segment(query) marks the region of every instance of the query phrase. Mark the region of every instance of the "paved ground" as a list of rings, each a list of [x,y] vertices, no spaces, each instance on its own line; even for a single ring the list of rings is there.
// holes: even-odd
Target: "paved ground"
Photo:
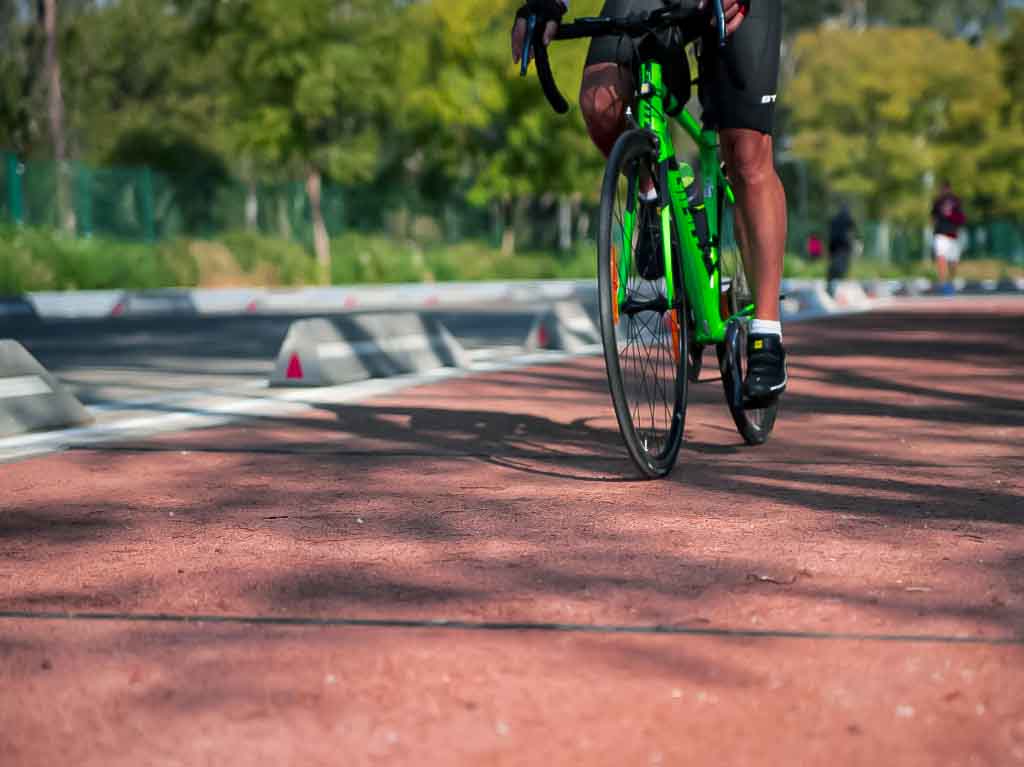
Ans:
[[[916,302],[876,314],[789,327],[793,384],[772,443],[755,451],[740,448],[714,381],[694,389],[681,468],[665,483],[637,483],[618,443],[599,359],[444,382],[358,404],[321,403],[302,413],[0,465],[0,752],[4,764],[778,764],[1024,764],[1024,407],[1024,303],[1019,298]]]

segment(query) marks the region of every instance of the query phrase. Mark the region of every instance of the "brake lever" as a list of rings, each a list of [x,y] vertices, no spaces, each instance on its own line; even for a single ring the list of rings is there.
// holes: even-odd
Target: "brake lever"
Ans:
[[[719,37],[719,47],[724,48],[727,42],[727,29],[724,8],[722,0],[714,0],[714,7]]]
[[[531,54],[531,46],[537,23],[537,15],[530,15],[527,19],[527,28],[521,60],[521,77],[527,76]]]

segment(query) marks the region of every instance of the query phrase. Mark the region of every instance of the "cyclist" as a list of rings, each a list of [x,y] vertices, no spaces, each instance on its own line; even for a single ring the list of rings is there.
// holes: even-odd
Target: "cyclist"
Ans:
[[[700,94],[706,124],[719,129],[723,155],[736,196],[736,226],[747,275],[753,288],[757,311],[749,333],[746,393],[753,400],[771,400],[782,394],[788,382],[785,351],[782,342],[779,300],[787,225],[786,194],[774,167],[773,130],[781,44],[782,0],[722,0],[731,44],[720,54],[717,42],[702,42],[700,61]],[[612,37],[592,39],[582,79],[580,105],[592,141],[607,156],[626,127],[625,112],[634,89],[630,65],[634,49]],[[551,43],[568,5],[561,0],[529,0],[518,15],[512,34],[513,59],[521,60],[527,26],[522,14],[534,14],[545,22],[544,44]],[[681,3],[660,0],[605,0],[601,16],[622,16]],[[681,0],[697,9],[706,10],[711,0]],[[656,195],[652,187],[642,194]]]

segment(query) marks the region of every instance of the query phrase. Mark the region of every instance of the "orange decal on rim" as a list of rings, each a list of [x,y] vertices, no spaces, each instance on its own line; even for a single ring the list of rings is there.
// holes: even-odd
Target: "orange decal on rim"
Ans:
[[[673,354],[674,360],[677,365],[680,363],[681,351],[681,344],[680,337],[681,331],[678,310],[673,310],[666,315],[666,321],[671,332],[673,348]]]
[[[613,325],[618,325],[619,321],[619,312],[620,310],[618,298],[619,288],[619,277],[618,248],[615,246],[611,246],[611,261],[612,307]]]

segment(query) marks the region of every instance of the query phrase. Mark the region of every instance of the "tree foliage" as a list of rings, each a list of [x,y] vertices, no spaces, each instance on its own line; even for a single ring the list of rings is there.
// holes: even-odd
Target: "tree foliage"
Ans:
[[[233,177],[250,183],[308,181],[310,171],[352,190],[350,207],[374,226],[379,209],[405,206],[441,219],[448,209],[485,211],[509,225],[526,210],[554,211],[556,204],[594,204],[604,161],[590,143],[577,108],[566,118],[550,111],[533,75],[521,80],[508,52],[514,0],[61,0],[61,38],[69,146],[73,158],[95,164],[148,165],[182,181],[182,189],[210,189],[196,199],[196,217],[210,208],[217,188]],[[1004,25],[998,0],[785,0],[789,81],[783,90],[784,132],[777,140],[816,171],[814,182],[863,205],[867,213],[915,223],[925,219],[933,183],[948,175],[962,193],[996,212],[1024,214],[1020,185],[1024,99],[1024,14]],[[0,1],[0,146],[31,158],[48,152],[44,86],[39,75],[42,39],[33,0]],[[588,44],[574,41],[553,47],[553,67],[566,94],[573,102]],[[573,14],[596,14],[601,0],[573,0]],[[985,34],[976,47],[960,38],[973,20]]]
[[[997,198],[1001,207],[1016,209],[1019,203],[1012,199],[1013,169],[1005,163],[1021,140],[1020,129],[1005,119],[1010,97],[1003,80],[998,49],[993,44],[976,47],[929,29],[843,28],[823,27],[800,34],[793,45],[797,73],[787,89],[793,154],[813,164],[836,192],[865,201],[868,215],[910,222],[925,221],[937,179],[949,178],[964,196]]]

